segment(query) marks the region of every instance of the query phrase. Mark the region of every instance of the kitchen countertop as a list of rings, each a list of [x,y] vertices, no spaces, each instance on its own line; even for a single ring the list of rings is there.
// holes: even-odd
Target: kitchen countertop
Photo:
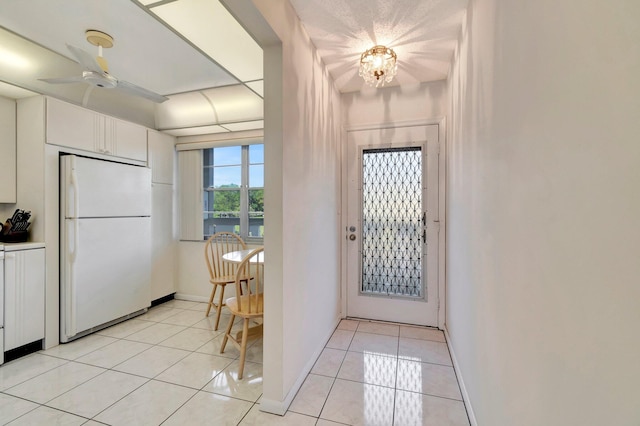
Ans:
[[[45,244],[42,242],[25,242],[21,243],[0,243],[0,249],[1,251],[3,246],[5,252],[20,250],[26,250],[31,249],[44,248]]]

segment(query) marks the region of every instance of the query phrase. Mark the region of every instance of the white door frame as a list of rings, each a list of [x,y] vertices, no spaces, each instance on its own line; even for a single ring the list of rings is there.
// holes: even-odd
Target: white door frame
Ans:
[[[347,307],[347,263],[345,259],[347,251],[347,235],[348,219],[347,215],[348,171],[347,173],[348,132],[364,130],[372,130],[399,127],[430,125],[438,125],[439,141],[439,186],[438,190],[440,230],[439,234],[438,257],[438,293],[439,297],[438,312],[438,329],[444,329],[446,313],[446,229],[446,117],[432,119],[394,122],[366,125],[349,126],[343,129],[343,140],[341,156],[342,160],[341,197],[341,299],[341,316],[346,317]]]

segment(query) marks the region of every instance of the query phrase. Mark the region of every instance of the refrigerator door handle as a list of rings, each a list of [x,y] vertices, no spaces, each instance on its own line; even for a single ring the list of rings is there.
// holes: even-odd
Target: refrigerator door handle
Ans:
[[[68,284],[66,290],[66,322],[65,327],[67,336],[71,337],[77,334],[76,325],[76,293],[74,271],[75,267],[75,263],[78,247],[79,220],[72,218],[70,226],[67,227],[68,234],[73,233],[73,235],[67,235],[67,247],[68,261],[65,266],[67,269]]]
[[[75,168],[74,162],[74,158],[71,158],[70,176],[67,194],[68,199],[72,197],[72,204],[70,203],[68,204],[67,217],[77,218],[79,213],[79,200],[78,185],[77,174]],[[69,211],[70,207],[72,209],[70,213]]]

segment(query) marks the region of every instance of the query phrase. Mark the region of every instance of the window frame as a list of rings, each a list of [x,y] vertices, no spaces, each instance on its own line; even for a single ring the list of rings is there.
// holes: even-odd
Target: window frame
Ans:
[[[233,145],[215,146],[202,148],[202,163],[203,177],[201,181],[201,185],[202,195],[206,192],[211,192],[240,191],[240,201],[239,224],[240,231],[238,235],[247,243],[252,244],[263,244],[263,237],[257,236],[249,236],[250,225],[249,208],[249,190],[264,190],[264,173],[263,171],[262,187],[250,186],[250,167],[253,165],[262,165],[264,169],[264,156],[262,162],[250,163],[249,149],[253,145],[262,145],[264,150],[264,141],[256,143],[249,143]],[[239,188],[225,188],[205,187],[204,182],[204,169],[209,168],[215,173],[215,167],[235,167],[238,165],[231,165],[215,166],[215,149],[232,146],[239,146],[241,149],[241,182]],[[202,226],[202,231],[203,239],[206,240],[211,236],[206,233],[205,224],[205,215],[213,214],[216,210],[206,210],[203,202],[201,209],[203,215]],[[211,157],[213,163],[205,164],[205,151],[210,149],[213,150]],[[263,222],[264,220],[264,205],[263,207]],[[264,227],[264,221],[262,226]]]

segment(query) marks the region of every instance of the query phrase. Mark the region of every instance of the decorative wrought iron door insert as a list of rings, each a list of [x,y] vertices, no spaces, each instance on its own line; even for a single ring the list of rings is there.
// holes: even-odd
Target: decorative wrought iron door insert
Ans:
[[[424,294],[422,279],[423,237],[422,210],[422,147],[405,147],[407,148],[365,149],[362,154],[362,217],[361,260],[362,270],[360,292],[363,294],[422,298]]]

